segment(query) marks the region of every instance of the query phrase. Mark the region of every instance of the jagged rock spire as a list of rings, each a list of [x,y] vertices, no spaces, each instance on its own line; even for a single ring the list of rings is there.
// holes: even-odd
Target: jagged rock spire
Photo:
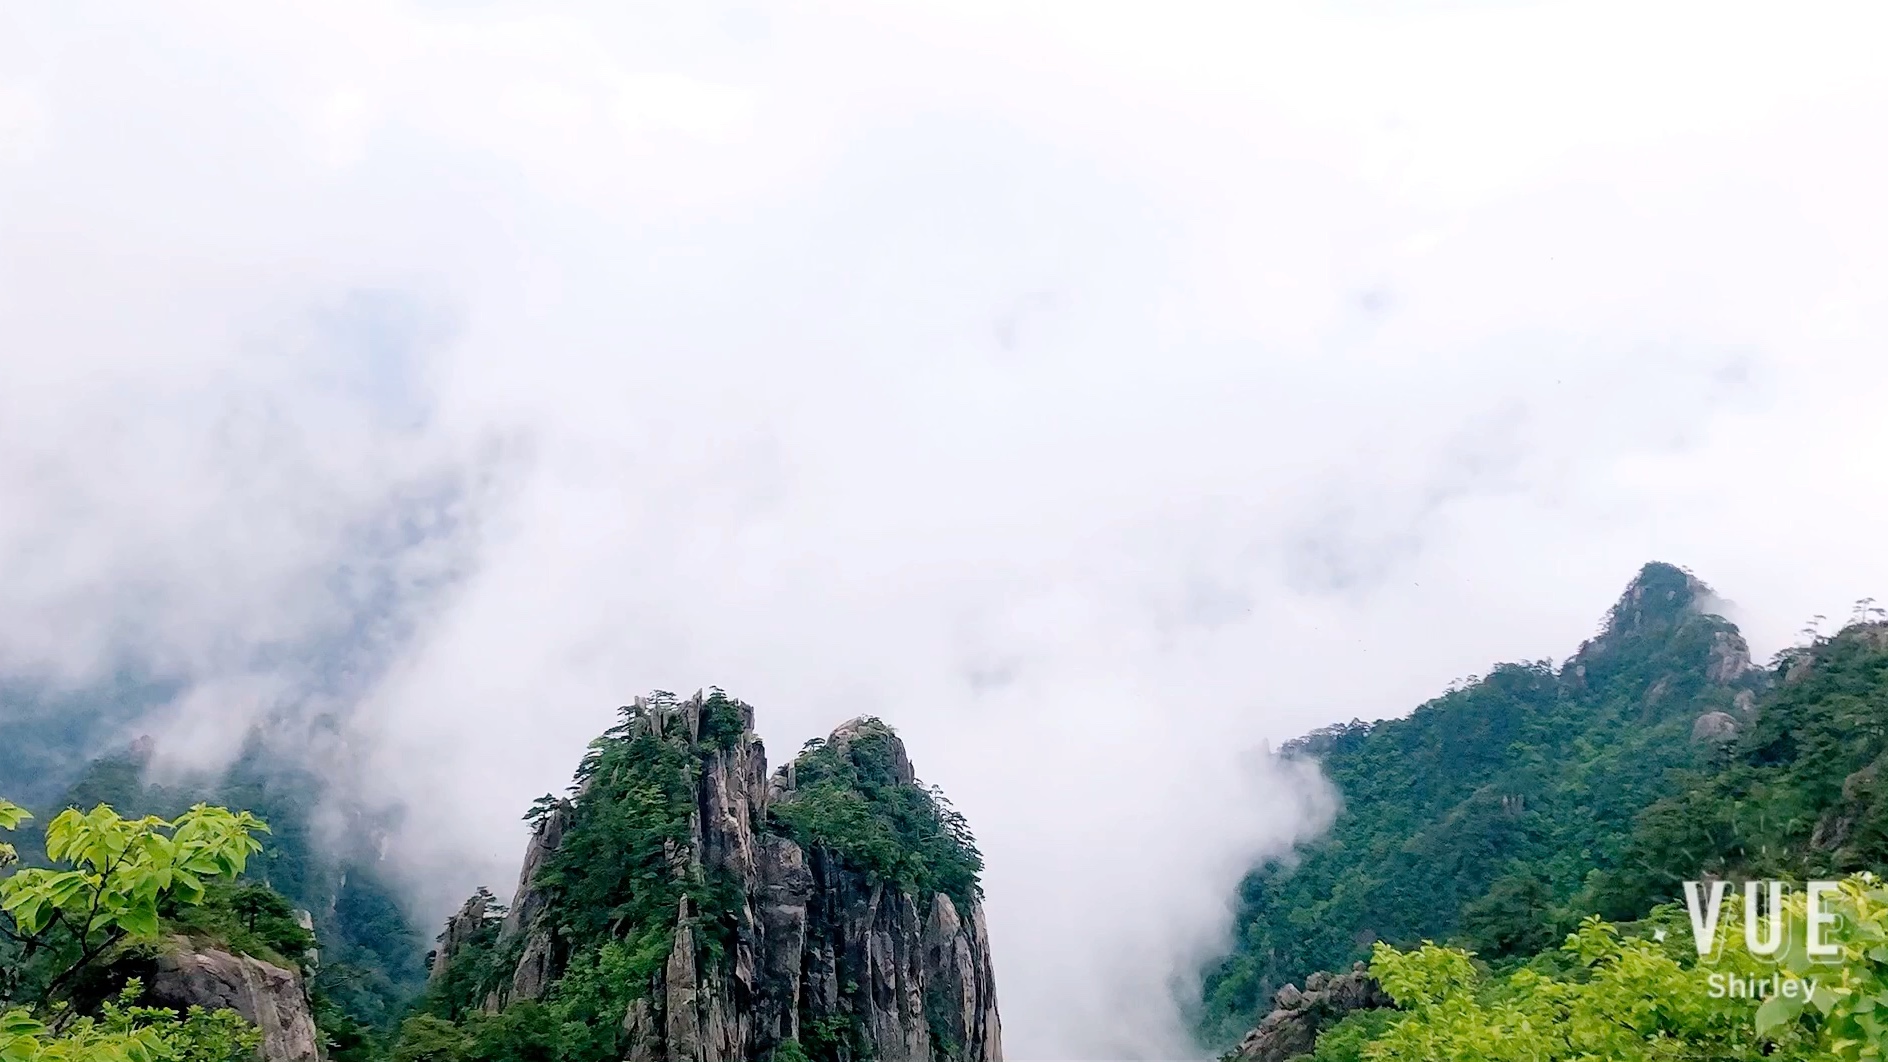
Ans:
[[[715,691],[681,701],[667,694],[638,699],[625,710],[620,741],[662,742],[670,755],[685,752],[694,791],[686,816],[686,837],[666,853],[678,881],[727,883],[720,910],[697,910],[686,891],[667,910],[670,951],[621,1019],[627,1059],[651,1062],[765,1062],[790,1041],[809,1053],[892,1062],[1002,1062],[1001,1032],[985,917],[973,890],[965,905],[940,892],[921,896],[881,879],[822,844],[804,848],[769,818],[770,801],[796,799],[790,770],[769,777],[764,749],[752,730],[752,709]],[[500,949],[520,948],[515,969],[485,1001],[487,1011],[546,996],[568,962],[573,942],[565,939],[541,873],[582,830],[593,803],[610,799],[604,780],[592,774],[572,800],[549,805],[534,827],[514,901],[498,935]],[[887,754],[892,785],[917,785],[904,744],[878,720],[858,719],[838,727],[822,744],[842,754],[863,739]],[[487,911],[476,896],[449,927],[486,923]],[[578,872],[565,862],[559,874]]]

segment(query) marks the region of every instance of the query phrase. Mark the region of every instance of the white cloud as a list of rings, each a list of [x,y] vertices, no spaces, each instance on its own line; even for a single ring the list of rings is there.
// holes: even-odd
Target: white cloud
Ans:
[[[83,680],[126,653],[193,679],[172,742],[210,745],[231,706],[354,695],[440,898],[513,873],[524,803],[564,781],[581,745],[636,691],[718,684],[756,703],[775,757],[860,710],[886,715],[982,837],[1013,1057],[1171,1056],[1178,1029],[1158,985],[1211,947],[1240,868],[1318,821],[1316,788],[1250,768],[1248,750],[1340,717],[1395,714],[1492,661],[1569,652],[1643,560],[1685,562],[1739,603],[1760,651],[1882,584],[1884,336],[1884,82],[1867,5],[1483,4],[1373,6],[832,4],[795,6],[200,4],[100,23],[53,4],[17,16],[0,57],[0,667]],[[365,692],[323,686],[337,643]]]

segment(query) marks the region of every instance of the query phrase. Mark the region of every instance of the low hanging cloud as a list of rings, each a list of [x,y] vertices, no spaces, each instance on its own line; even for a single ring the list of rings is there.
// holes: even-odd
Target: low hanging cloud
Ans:
[[[297,7],[202,3],[101,22],[55,4],[15,6],[0,46],[0,673],[75,688],[129,667],[179,680],[183,692],[152,717],[168,756],[210,763],[251,720],[338,719],[365,797],[403,804],[416,901],[429,918],[479,883],[510,884],[528,800],[565,782],[584,743],[636,692],[718,685],[755,704],[775,762],[852,714],[886,717],[982,840],[1010,1052],[1016,1058],[1178,1057],[1188,1049],[1173,994],[1224,941],[1239,874],[1323,826],[1336,795],[1253,750],[1339,718],[1391,716],[1494,661],[1569,652],[1644,560],[1683,562],[1732,598],[1759,652],[1784,645],[1805,617],[1881,591],[1888,277],[1884,89],[1872,8],[1558,4],[1307,7],[1182,4],[1133,14],[1080,5],[468,5],[335,2]]]

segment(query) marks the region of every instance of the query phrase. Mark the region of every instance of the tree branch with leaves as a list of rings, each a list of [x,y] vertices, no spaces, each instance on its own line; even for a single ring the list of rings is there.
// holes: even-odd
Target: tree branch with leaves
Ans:
[[[199,804],[172,821],[155,816],[127,819],[103,804],[86,813],[71,808],[54,817],[47,826],[44,847],[54,866],[21,868],[0,881],[0,930],[20,945],[23,960],[57,947],[69,957],[49,978],[28,1013],[16,1010],[4,1018],[16,1027],[27,1021],[47,1023],[55,1032],[71,1022],[70,993],[77,980],[124,942],[154,942],[160,937],[160,908],[169,901],[190,905],[202,903],[208,883],[236,879],[262,844],[254,835],[269,832],[265,822],[248,813]],[[13,830],[32,816],[17,806],[0,799],[0,829]],[[0,867],[17,861],[16,850],[0,844]]]

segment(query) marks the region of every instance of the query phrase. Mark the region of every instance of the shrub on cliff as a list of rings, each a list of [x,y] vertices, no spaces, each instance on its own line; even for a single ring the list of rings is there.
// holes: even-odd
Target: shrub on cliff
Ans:
[[[857,868],[910,893],[924,903],[938,891],[948,895],[961,913],[982,895],[978,878],[983,862],[965,820],[935,787],[927,787],[900,771],[895,733],[876,719],[863,721],[842,741],[810,740],[793,764],[794,788],[771,811],[773,816],[801,845],[826,847]]]

